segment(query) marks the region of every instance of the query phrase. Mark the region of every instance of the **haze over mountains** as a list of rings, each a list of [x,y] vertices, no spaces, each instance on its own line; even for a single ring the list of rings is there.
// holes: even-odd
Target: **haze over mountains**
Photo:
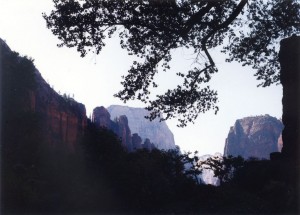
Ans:
[[[144,117],[148,115],[148,111],[143,108],[137,108],[125,106],[117,105],[112,105],[107,108],[110,114],[112,119],[113,119],[122,115],[126,115],[128,119],[129,126],[132,133],[138,133],[144,141],[147,138],[151,140],[151,141],[158,149],[162,149],[166,150],[175,148],[175,143],[173,134],[165,122],[159,122],[159,119],[157,119],[150,121],[144,118]]]

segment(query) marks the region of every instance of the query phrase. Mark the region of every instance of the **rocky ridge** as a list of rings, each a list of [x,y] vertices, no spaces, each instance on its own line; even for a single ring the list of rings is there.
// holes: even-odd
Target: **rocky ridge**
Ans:
[[[142,138],[137,133],[131,134],[131,130],[129,125],[128,123],[128,119],[126,115],[121,115],[117,117],[114,117],[114,120],[111,120],[111,116],[107,109],[102,106],[100,107],[96,107],[93,111],[92,120],[96,125],[99,128],[103,127],[113,131],[119,137],[124,148],[131,152],[140,149],[144,148],[150,150],[157,148],[150,141],[150,139],[146,138],[142,144]]]
[[[228,136],[225,141],[224,156],[241,156],[246,159],[253,157],[264,159],[269,159],[270,153],[274,152],[278,152],[281,150],[282,146],[281,131],[282,133],[283,126],[282,122],[274,117],[267,115],[262,116],[248,117],[236,121],[233,127],[231,127]]]
[[[141,140],[145,142],[147,138],[154,144],[156,148],[165,150],[172,149],[176,147],[173,134],[170,130],[165,122],[161,122],[157,119],[150,121],[144,118],[148,115],[148,111],[143,108],[135,108],[126,106],[116,105],[110,105],[107,109],[110,114],[112,119],[118,118],[122,115],[126,115],[128,119],[128,123],[132,133],[137,133],[143,139]]]
[[[43,132],[44,138],[48,145],[54,148],[63,148],[70,152],[74,152],[77,143],[84,132],[87,123],[86,110],[84,105],[67,96],[62,96],[55,92],[43,78],[38,70],[37,70],[32,63],[33,74],[23,74],[25,70],[22,72],[22,66],[27,65],[29,61],[27,58],[18,56],[15,52],[12,51],[4,41],[0,39],[1,53],[1,61],[3,60],[1,75],[2,75],[5,93],[13,97],[17,95],[14,89],[17,87],[22,85],[23,80],[18,80],[14,82],[10,82],[11,77],[19,77],[21,74],[24,79],[30,79],[31,85],[34,85],[34,88],[24,88],[21,93],[22,95],[21,99],[14,99],[19,103],[15,104],[19,107],[7,107],[10,108],[14,108],[19,111],[38,113],[41,118],[43,118],[44,122]],[[11,63],[15,69],[13,75],[10,71],[12,67]],[[5,109],[5,104],[1,107]]]

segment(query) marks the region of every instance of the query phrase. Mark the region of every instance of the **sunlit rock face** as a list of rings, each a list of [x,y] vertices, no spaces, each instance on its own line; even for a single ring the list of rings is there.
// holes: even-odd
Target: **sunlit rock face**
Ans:
[[[136,108],[124,106],[116,105],[112,105],[107,108],[110,114],[112,119],[113,119],[122,115],[126,115],[128,119],[128,123],[132,133],[138,133],[144,142],[146,138],[150,139],[153,144],[154,144],[156,148],[161,149],[172,149],[176,148],[173,134],[170,130],[165,122],[161,122],[157,119],[151,122],[144,118],[149,112],[143,108]]]
[[[283,127],[282,121],[268,115],[263,116],[247,117],[236,121],[233,127],[231,127],[227,138],[225,142],[224,156],[241,156],[246,159],[253,157],[264,159],[270,159],[270,153],[280,151],[282,146],[281,134]]]
[[[34,68],[33,78],[30,74],[23,74],[23,78],[27,80],[29,75],[34,85],[34,89],[24,89],[23,96],[18,102],[18,111],[31,112],[37,113],[43,121],[42,127],[40,129],[41,134],[44,138],[46,143],[51,147],[58,149],[63,149],[73,153],[76,147],[76,145],[83,134],[87,123],[86,110],[84,105],[75,101],[74,99],[66,96],[64,97],[55,92],[43,78],[38,70]],[[13,53],[3,40],[0,39],[1,51],[1,61],[6,57],[12,56]],[[14,74],[6,74],[5,67],[3,67],[3,77],[9,78]],[[20,57],[18,63],[20,63],[26,58]],[[19,83],[13,83],[17,85]]]

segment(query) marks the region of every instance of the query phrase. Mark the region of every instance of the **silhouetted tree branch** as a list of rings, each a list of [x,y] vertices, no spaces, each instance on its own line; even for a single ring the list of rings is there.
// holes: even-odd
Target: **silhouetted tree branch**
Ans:
[[[124,89],[115,95],[125,102],[132,99],[137,99],[145,103],[152,112],[148,117],[151,120],[159,116],[163,120],[178,117],[179,126],[185,126],[188,122],[192,122],[197,118],[199,113],[203,113],[209,110],[218,111],[217,100],[217,92],[211,89],[207,84],[217,69],[208,49],[223,45],[222,51],[229,54],[227,62],[237,61],[250,66],[257,70],[255,76],[262,81],[261,86],[268,86],[273,83],[279,83],[279,67],[277,54],[279,40],[299,32],[300,18],[299,12],[300,6],[299,0],[259,0],[255,1],[247,0],[202,0],[194,1],[184,0],[180,1],[172,0],[138,0],[134,1],[106,0],[97,1],[87,0],[71,0],[67,1],[59,0],[53,0],[55,8],[49,15],[43,14],[47,22],[47,27],[63,42],[58,46],[76,47],[83,57],[90,51],[98,54],[105,45],[104,39],[111,37],[115,33],[119,34],[121,47],[127,50],[129,55],[135,55],[140,58],[139,62],[134,61],[122,83]],[[159,95],[154,100],[149,97],[152,88],[159,87],[153,80],[158,71],[158,66],[162,67],[163,71],[170,70],[171,51],[181,47],[189,48],[194,50],[196,61],[200,60],[199,56],[206,56],[206,60],[196,68],[186,72],[176,73],[184,81],[174,89],[169,89],[165,94]]]

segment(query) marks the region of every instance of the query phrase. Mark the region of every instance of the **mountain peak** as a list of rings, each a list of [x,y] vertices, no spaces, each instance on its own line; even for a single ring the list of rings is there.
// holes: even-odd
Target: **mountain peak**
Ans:
[[[224,156],[230,156],[228,155],[238,156],[240,155],[246,159],[250,157],[254,157],[268,159],[271,152],[277,152],[281,150],[280,142],[280,138],[283,127],[282,122],[276,118],[267,114],[260,116],[251,116],[236,120],[236,121],[233,127],[231,127],[225,144],[224,152]]]
[[[159,149],[164,149],[166,150],[176,148],[173,134],[170,130],[165,122],[159,122],[158,118],[157,120],[150,121],[144,117],[150,113],[146,109],[142,108],[124,106],[120,105],[110,105],[107,109],[110,114],[112,119],[116,118],[122,115],[126,115],[128,119],[128,123],[132,133],[138,133],[144,142],[147,138],[151,140],[154,145]]]

